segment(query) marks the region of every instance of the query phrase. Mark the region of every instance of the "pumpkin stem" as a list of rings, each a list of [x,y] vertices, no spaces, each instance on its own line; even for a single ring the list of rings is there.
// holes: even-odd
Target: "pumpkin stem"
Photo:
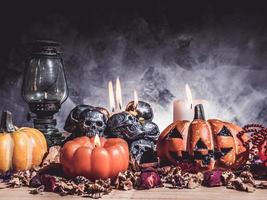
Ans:
[[[205,120],[205,117],[204,108],[202,104],[199,104],[195,106],[194,109],[194,120],[197,119]]]
[[[16,130],[14,125],[13,124],[12,120],[12,116],[11,112],[7,111],[3,111],[2,114],[0,128],[0,132],[9,132],[7,133],[14,132]]]

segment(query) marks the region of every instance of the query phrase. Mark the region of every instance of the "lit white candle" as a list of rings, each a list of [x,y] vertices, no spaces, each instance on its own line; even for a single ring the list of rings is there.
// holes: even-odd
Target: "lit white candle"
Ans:
[[[138,95],[136,90],[134,90],[134,106],[135,110],[138,104]]]
[[[121,90],[121,86],[120,82],[119,77],[117,77],[116,82],[116,98],[117,108],[120,112],[122,109],[122,97]]]
[[[118,76],[116,80],[115,91],[115,96],[114,93],[112,81],[109,81],[108,83],[109,99],[110,107],[111,111],[111,115],[112,114],[123,111],[122,110],[122,97],[121,86],[120,81]]]
[[[185,88],[187,99],[185,100],[175,100],[173,103],[173,121],[182,120],[187,120],[192,121],[194,116],[194,106],[198,104],[202,104],[203,105],[206,116],[208,116],[208,111],[209,103],[207,100],[201,99],[196,99],[194,100],[192,96],[192,93],[187,83],[185,87]]]
[[[112,81],[109,81],[108,84],[109,97],[110,107],[112,114],[115,110],[115,101],[114,97],[113,86]]]

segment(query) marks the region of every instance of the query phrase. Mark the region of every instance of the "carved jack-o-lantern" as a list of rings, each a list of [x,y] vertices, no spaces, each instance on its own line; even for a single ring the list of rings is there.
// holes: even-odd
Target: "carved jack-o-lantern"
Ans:
[[[194,162],[204,170],[210,170],[216,168],[236,168],[245,163],[248,157],[248,151],[237,137],[237,133],[243,129],[238,126],[227,122],[225,122],[215,119],[205,120],[204,113],[202,105],[197,105],[195,108],[195,116],[193,122],[185,121],[177,121],[169,125],[161,134],[158,140],[157,147],[157,153],[161,160],[169,161],[174,164],[185,161]],[[245,141],[248,139],[246,134],[241,137]]]

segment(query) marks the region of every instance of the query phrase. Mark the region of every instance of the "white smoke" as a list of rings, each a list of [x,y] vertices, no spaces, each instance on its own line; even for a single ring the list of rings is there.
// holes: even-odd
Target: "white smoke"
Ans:
[[[126,27],[119,29],[106,28],[89,32],[80,32],[61,16],[51,16],[43,21],[38,21],[29,27],[22,37],[23,42],[36,38],[52,38],[60,41],[64,47],[64,57],[66,73],[70,90],[70,97],[63,105],[61,111],[57,116],[58,124],[61,129],[69,112],[76,104],[87,104],[109,108],[107,84],[109,80],[115,81],[116,77],[120,77],[122,84],[123,103],[125,108],[127,102],[133,99],[133,90],[137,89],[140,99],[149,102],[153,106],[155,119],[161,130],[167,126],[172,120],[172,103],[174,99],[185,99],[184,87],[187,82],[190,86],[194,97],[198,99],[205,99],[210,102],[209,117],[218,118],[243,125],[250,122],[267,123],[267,117],[266,102],[267,98],[267,86],[266,82],[267,70],[262,57],[267,58],[257,50],[261,44],[262,36],[256,35],[255,31],[247,32],[247,27],[234,27],[227,19],[223,25],[214,27],[210,23],[198,30],[189,26],[178,31],[171,31],[168,26],[163,26],[156,29],[142,18],[137,18]]]

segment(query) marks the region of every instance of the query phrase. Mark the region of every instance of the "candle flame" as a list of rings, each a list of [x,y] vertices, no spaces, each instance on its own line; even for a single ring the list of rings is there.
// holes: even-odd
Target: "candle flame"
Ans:
[[[134,90],[134,108],[136,108],[138,104],[138,95],[136,90]]]
[[[120,111],[122,108],[122,97],[121,90],[121,86],[120,82],[119,77],[117,77],[116,82],[116,99],[117,107]]]
[[[109,81],[108,83],[109,97],[110,107],[112,112],[116,111],[115,110],[115,100],[114,96],[113,87],[112,81]]]
[[[100,139],[97,133],[94,138],[94,143],[95,147],[101,147],[101,144]]]
[[[187,99],[188,106],[192,109],[193,109],[193,100],[191,90],[188,84],[186,84],[185,87]]]

